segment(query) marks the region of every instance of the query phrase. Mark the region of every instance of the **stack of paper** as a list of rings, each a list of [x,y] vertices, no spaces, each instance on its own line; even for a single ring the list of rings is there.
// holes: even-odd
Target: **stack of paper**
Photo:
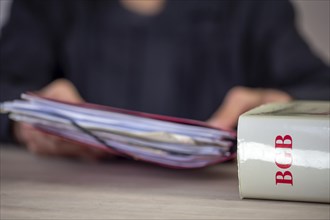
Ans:
[[[7,102],[1,104],[1,112],[10,113],[10,118],[14,120],[31,124],[39,130],[73,141],[93,147],[101,148],[113,153],[120,155],[171,167],[182,168],[193,168],[202,167],[232,159],[235,155],[236,141],[236,133],[231,131],[226,131],[213,128],[203,122],[132,111],[87,103],[79,104],[74,104],[48,99],[32,94],[22,94],[22,100],[18,100]]]

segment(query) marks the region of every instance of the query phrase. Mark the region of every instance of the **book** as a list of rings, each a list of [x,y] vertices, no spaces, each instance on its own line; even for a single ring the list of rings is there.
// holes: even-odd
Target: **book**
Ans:
[[[290,103],[282,104],[276,103],[263,105],[247,112],[239,117],[238,128],[238,147],[237,154],[239,185],[239,189],[241,198],[249,198],[317,202],[330,203],[330,168],[329,142],[330,130],[330,102],[326,101],[295,101]]]
[[[200,121],[134,111],[89,103],[84,103],[76,104],[45,98],[32,93],[22,94],[22,100],[17,100],[5,102],[0,105],[0,109],[2,113],[9,113],[9,117],[13,120],[30,124],[39,130],[79,144],[102,149],[112,154],[157,164],[168,167],[179,168],[198,168],[218,163],[232,159],[236,156],[236,132],[227,130],[223,130],[212,127],[204,122]]]

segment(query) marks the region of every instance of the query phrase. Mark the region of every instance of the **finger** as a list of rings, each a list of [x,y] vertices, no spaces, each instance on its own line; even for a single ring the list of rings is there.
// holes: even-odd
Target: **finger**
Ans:
[[[262,102],[262,94],[261,90],[255,89],[251,89],[243,87],[235,87],[229,92],[220,108],[216,112],[207,122],[213,126],[226,129],[230,129],[234,128],[237,124],[238,119],[241,114],[250,109],[258,105]]]
[[[288,94],[285,92],[273,89],[266,89],[264,92],[262,103],[263,104],[273,102],[287,102],[292,100],[292,97]]]
[[[33,130],[30,132],[31,136],[28,142],[27,141],[27,146],[30,151],[36,154],[43,155],[56,155],[57,153],[56,144],[55,144],[53,139],[45,134],[37,130]]]
[[[91,162],[96,162],[101,161],[103,160],[112,158],[113,156],[108,153],[109,152],[103,151],[96,151],[96,152],[92,150],[87,150],[85,151],[81,151],[79,157],[81,159],[84,161]]]
[[[106,148],[101,148],[92,146],[88,146],[84,145],[79,147],[81,147],[81,149],[78,156],[79,158],[85,161],[92,162],[99,161],[105,159],[111,158],[113,157]]]
[[[13,133],[15,138],[18,142],[22,144],[26,144],[29,140],[33,134],[32,133],[35,129],[33,126],[22,122],[14,122],[13,125]]]

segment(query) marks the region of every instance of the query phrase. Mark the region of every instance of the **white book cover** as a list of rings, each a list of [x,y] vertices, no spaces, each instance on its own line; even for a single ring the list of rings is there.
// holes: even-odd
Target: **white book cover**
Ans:
[[[241,198],[249,198],[319,202],[330,203],[330,161],[329,148],[330,144],[329,140],[330,132],[330,102],[322,101],[295,101],[290,103],[282,104],[276,103],[263,105],[247,112],[240,116],[238,126],[238,164],[239,186],[240,194]]]

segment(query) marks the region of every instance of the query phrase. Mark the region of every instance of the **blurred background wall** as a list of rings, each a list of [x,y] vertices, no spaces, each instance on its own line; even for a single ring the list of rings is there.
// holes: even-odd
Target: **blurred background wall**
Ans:
[[[296,12],[296,16],[297,26],[302,35],[309,44],[316,54],[317,54],[325,61],[330,65],[330,29],[329,31],[330,23],[330,0],[291,0],[295,8]],[[0,28],[7,20],[12,0],[0,0]]]
[[[316,53],[324,60],[330,65],[330,4],[330,0],[291,0],[295,8],[296,14],[297,26],[299,30],[305,39]]]

